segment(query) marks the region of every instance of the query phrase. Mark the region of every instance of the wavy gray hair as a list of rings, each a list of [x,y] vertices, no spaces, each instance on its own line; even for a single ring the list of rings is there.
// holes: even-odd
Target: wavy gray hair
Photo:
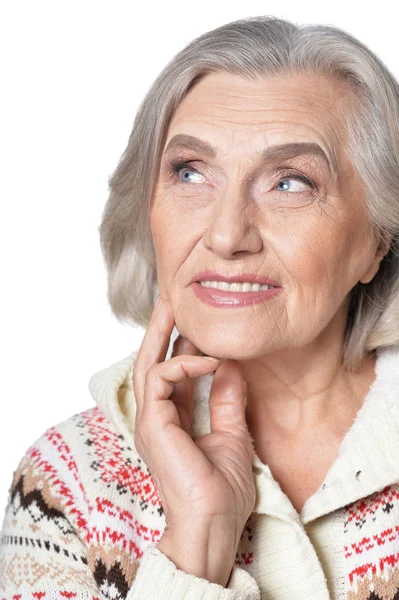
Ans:
[[[346,82],[354,93],[356,109],[347,116],[347,131],[351,161],[365,184],[365,200],[372,228],[378,240],[390,242],[390,247],[372,281],[366,284],[357,283],[350,292],[349,306],[342,361],[347,370],[356,370],[365,354],[384,346],[399,346],[399,85],[384,63],[356,38],[338,27],[318,24],[300,25],[272,16],[261,16],[242,19],[223,25],[196,38],[174,56],[155,80],[138,109],[127,146],[115,170],[109,178],[109,194],[99,226],[101,248],[107,269],[108,285],[107,297],[113,313],[120,322],[147,328],[158,290],[155,255],[149,221],[149,209],[169,124],[180,102],[191,87],[209,72],[222,71],[253,79],[278,75],[315,73]]]

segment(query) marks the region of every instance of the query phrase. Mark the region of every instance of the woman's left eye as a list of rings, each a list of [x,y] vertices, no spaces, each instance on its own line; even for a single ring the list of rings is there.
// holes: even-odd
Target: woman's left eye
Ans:
[[[297,175],[298,176],[290,176],[282,178],[277,185],[275,189],[279,191],[288,192],[296,192],[307,191],[303,189],[304,184],[308,188],[314,189],[314,184],[310,180],[305,177]],[[289,189],[287,189],[287,184],[284,182],[288,182],[293,181],[297,183],[293,186],[290,184]],[[278,186],[283,183],[285,187],[282,189],[278,190]],[[302,189],[300,188],[302,184]],[[299,185],[299,190],[298,188]]]

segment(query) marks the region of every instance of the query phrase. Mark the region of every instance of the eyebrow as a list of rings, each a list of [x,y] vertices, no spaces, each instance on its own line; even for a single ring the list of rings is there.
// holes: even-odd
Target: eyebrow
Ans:
[[[276,161],[306,155],[313,155],[323,160],[328,167],[331,175],[338,172],[336,161],[329,158],[319,144],[312,142],[290,142],[292,143],[276,144],[270,146],[260,153],[262,160]],[[164,151],[165,155],[171,148],[177,148],[191,150],[195,151],[209,157],[215,158],[217,155],[217,148],[211,144],[193,136],[186,134],[176,134],[168,143]]]

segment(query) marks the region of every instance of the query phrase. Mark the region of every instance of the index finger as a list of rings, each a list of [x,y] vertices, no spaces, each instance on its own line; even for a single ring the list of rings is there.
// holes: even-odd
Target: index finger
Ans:
[[[152,314],[150,322],[148,326],[135,361],[133,371],[133,385],[137,408],[137,412],[140,413],[143,405],[145,380],[147,371],[154,365],[165,360],[165,359],[174,325],[174,319],[170,304],[167,299],[162,299],[160,305],[156,307]]]

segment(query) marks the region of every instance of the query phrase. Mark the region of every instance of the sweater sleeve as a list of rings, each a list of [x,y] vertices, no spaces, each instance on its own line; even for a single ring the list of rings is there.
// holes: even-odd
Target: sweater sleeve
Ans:
[[[0,600],[33,600],[60,600],[64,598],[80,600],[185,600],[260,600],[260,590],[254,578],[243,569],[234,565],[227,588],[178,569],[170,559],[158,549],[156,542],[146,545],[128,587],[121,586],[119,576],[103,572],[105,565],[94,568],[94,561],[86,542],[92,534],[90,528],[90,509],[84,496],[84,488],[76,482],[75,486],[54,462],[50,462],[40,450],[40,444],[28,451],[14,474],[2,527],[0,549]],[[73,472],[74,464],[68,461],[68,473]]]
[[[186,598],[192,600],[260,600],[261,598],[259,586],[253,577],[242,568],[234,566],[226,589],[220,585],[187,573],[177,568],[171,560],[157,548],[157,543],[152,543],[146,546],[137,574],[126,600],[178,600]]]

